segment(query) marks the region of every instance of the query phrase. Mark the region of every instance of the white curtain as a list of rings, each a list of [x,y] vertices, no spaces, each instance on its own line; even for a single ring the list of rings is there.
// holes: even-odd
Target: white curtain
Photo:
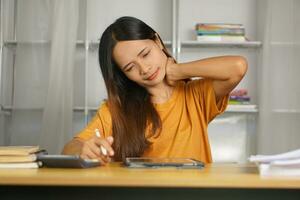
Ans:
[[[43,148],[47,149],[49,153],[59,153],[64,145],[70,138],[69,136],[72,131],[73,109],[73,76],[74,56],[77,36],[78,18],[78,1],[71,0],[67,1],[56,0],[51,2],[54,4],[52,15],[52,26],[51,49],[50,63],[49,84],[47,94],[46,103],[43,115],[42,125],[42,129],[39,143]]]
[[[11,99],[12,113],[8,120],[7,129],[5,135],[6,145],[39,145],[50,153],[60,153],[65,143],[71,139],[73,114],[73,79],[74,57],[76,45],[78,27],[79,7],[79,0],[28,0],[26,1],[17,1],[16,20],[16,38],[9,36],[9,40],[17,39],[16,53],[13,53],[11,60],[14,62],[7,65],[14,67],[7,68],[6,75],[11,76],[13,81],[11,88],[13,93],[6,103],[8,106]]]
[[[300,0],[264,0],[258,2],[258,19],[260,19],[260,35],[263,42],[262,54],[260,68],[258,76],[260,81],[259,100],[259,114],[258,147],[258,153],[267,154],[279,153],[294,149],[300,148],[300,81],[299,77],[300,71]]]

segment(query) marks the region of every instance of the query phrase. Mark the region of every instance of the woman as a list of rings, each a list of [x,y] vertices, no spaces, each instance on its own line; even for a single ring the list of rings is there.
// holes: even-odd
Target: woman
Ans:
[[[74,137],[64,148],[63,154],[79,154],[82,158],[99,159],[103,165],[113,159],[119,161],[132,156],[137,157],[141,156],[150,157],[184,157],[193,158],[208,163],[212,161],[207,132],[208,123],[215,117],[226,109],[229,94],[241,80],[247,71],[247,61],[242,56],[226,56],[209,58],[185,63],[176,63],[168,52],[158,34],[150,27],[140,20],[132,17],[121,17],[108,27],[104,32],[101,38],[99,48],[99,60],[102,73],[107,89],[108,99],[100,107],[96,115],[84,130]],[[101,137],[96,137],[95,130],[100,130]],[[108,153],[100,151],[101,148],[105,148]],[[190,80],[194,77],[201,77],[200,79]]]

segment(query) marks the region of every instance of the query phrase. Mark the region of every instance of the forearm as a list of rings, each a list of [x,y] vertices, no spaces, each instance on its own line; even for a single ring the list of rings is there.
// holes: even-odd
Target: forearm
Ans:
[[[70,142],[65,145],[63,150],[62,153],[62,154],[71,155],[79,155],[81,152],[83,144],[83,142],[78,139],[72,139]]]
[[[219,56],[221,57],[216,57],[208,58],[190,62],[184,63],[179,64],[180,72],[182,76],[182,80],[183,79],[195,77],[212,78],[211,79],[224,81],[237,77],[243,76],[245,73],[247,65],[246,61],[243,57],[239,56]]]

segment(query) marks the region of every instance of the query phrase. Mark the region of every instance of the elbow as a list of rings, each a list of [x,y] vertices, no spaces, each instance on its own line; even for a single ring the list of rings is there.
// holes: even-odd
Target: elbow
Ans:
[[[236,60],[236,68],[235,72],[237,79],[241,80],[245,75],[247,71],[248,67],[248,63],[246,58],[241,56],[238,56]]]

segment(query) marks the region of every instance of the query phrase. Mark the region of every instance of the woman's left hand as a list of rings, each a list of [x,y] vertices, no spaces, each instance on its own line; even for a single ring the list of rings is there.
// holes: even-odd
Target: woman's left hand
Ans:
[[[185,79],[186,78],[183,74],[178,63],[175,62],[174,59],[169,57],[170,58],[167,58],[166,66],[165,71],[166,69],[166,80],[169,85],[173,86],[179,80]]]

